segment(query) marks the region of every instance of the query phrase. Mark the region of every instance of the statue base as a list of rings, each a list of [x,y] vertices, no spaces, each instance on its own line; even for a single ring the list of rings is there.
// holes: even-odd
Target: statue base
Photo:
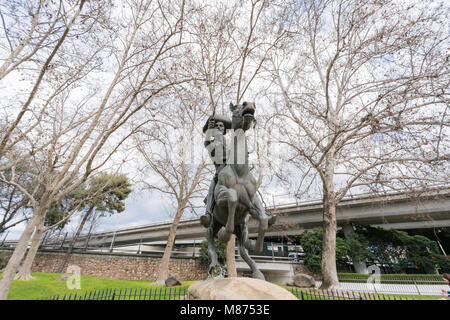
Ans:
[[[243,277],[234,277],[228,278],[210,280],[198,281],[194,283],[189,287],[186,299],[189,300],[298,300],[297,297],[285,289],[279,286],[263,280]]]

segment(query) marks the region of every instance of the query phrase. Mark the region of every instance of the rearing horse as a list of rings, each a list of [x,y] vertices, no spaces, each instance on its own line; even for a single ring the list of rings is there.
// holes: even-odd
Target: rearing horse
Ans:
[[[228,242],[232,234],[236,235],[238,241],[240,254],[252,270],[252,277],[264,280],[264,276],[258,269],[256,264],[250,257],[247,250],[261,252],[263,247],[264,235],[270,225],[275,222],[276,217],[267,215],[257,194],[257,181],[251,173],[248,164],[248,155],[245,131],[249,129],[254,121],[254,115],[256,108],[254,103],[245,102],[241,105],[230,104],[230,109],[232,113],[232,147],[228,156],[227,165],[220,171],[214,193],[216,203],[208,229],[208,250],[211,261],[208,271],[208,277],[214,277],[219,271],[218,259],[214,243],[215,236],[223,243]],[[257,241],[248,239],[248,228],[249,214],[260,223]]]

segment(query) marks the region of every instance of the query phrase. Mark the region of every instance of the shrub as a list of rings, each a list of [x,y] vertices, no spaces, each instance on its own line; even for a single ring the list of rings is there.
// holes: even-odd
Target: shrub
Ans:
[[[396,283],[397,280],[400,284],[403,281],[417,281],[421,284],[425,284],[427,283],[434,284],[437,282],[442,282],[442,275],[436,274],[379,274],[381,283]],[[363,282],[367,281],[371,274],[343,273],[338,273],[339,281],[346,281],[357,280]]]
[[[216,239],[215,238],[215,243],[216,251],[218,256],[218,260],[219,264],[224,265],[226,264],[226,244],[222,243]],[[200,244],[200,258],[199,256],[200,261],[206,264],[209,264],[210,262],[208,250],[208,242],[209,241],[205,240]]]
[[[323,232],[322,228],[315,228],[310,232],[304,233],[300,238],[300,242],[304,252],[304,263],[310,272],[317,273],[321,273],[322,249],[322,244]],[[338,264],[345,264],[349,262],[348,257],[349,252],[350,248],[349,244],[342,237],[336,236],[336,259]]]
[[[357,226],[356,233],[368,240],[370,250],[375,256],[374,262],[376,262],[389,265],[394,272],[400,273],[409,268],[413,268],[423,273],[434,273],[436,269],[447,270],[449,267],[449,260],[441,254],[435,241],[431,240],[426,237],[419,235],[412,236],[403,231],[393,230],[387,230],[379,227],[365,226]]]
[[[420,235],[412,236],[403,231],[393,230],[387,230],[379,227],[365,226],[356,226],[355,233],[347,238],[344,237],[342,231],[338,232],[336,238],[336,264],[342,266],[350,263],[352,258],[371,264],[375,264],[389,266],[393,273],[402,273],[413,268],[415,272],[422,273],[435,273],[437,268],[442,273],[450,269],[450,260],[441,254],[436,242]],[[301,245],[305,254],[304,259],[305,266],[313,273],[321,273],[322,245],[323,232],[321,228],[315,228],[310,232],[304,233],[300,238]]]

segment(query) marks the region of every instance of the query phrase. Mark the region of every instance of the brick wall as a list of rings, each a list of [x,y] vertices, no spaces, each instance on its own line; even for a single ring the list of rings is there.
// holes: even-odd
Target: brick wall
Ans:
[[[73,265],[80,267],[82,275],[86,275],[119,280],[155,280],[159,269],[160,258],[146,256],[110,254],[72,254],[66,266]],[[178,274],[181,280],[203,280],[206,275],[206,265],[200,263],[198,259],[186,258],[171,258],[169,266],[169,274]],[[64,256],[64,253],[48,252],[41,252],[37,254],[32,268],[32,272],[56,273],[59,266]],[[1,254],[4,266],[7,262],[13,251],[4,250]]]

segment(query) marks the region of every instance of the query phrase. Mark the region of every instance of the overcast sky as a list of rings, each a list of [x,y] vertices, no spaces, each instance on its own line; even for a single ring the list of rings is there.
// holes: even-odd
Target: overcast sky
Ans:
[[[164,199],[157,193],[149,194],[146,192],[140,192],[139,194],[135,193],[131,194],[126,201],[126,207],[125,211],[108,217],[104,217],[100,219],[94,230],[96,232],[108,231],[144,225],[156,223],[170,220],[173,209],[169,199]],[[18,239],[25,228],[24,223],[14,228],[9,229],[8,240]],[[79,222],[79,218],[74,218],[66,228],[68,232],[74,232]],[[0,241],[2,241],[6,235],[6,232],[0,236]],[[84,232],[88,231],[89,226],[85,226]],[[186,216],[185,218],[189,216],[190,212],[186,211]]]

